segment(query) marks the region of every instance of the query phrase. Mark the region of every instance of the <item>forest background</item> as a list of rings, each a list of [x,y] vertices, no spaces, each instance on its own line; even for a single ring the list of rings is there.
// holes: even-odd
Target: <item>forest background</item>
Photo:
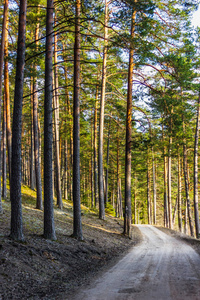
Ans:
[[[105,219],[105,211],[111,212],[116,216],[124,219],[124,233],[130,235],[131,222],[138,223],[160,224],[170,228],[174,227],[199,238],[198,169],[199,108],[199,28],[192,27],[191,22],[193,13],[198,7],[198,1],[106,1],[102,3],[95,1],[47,1],[47,10],[45,1],[6,1],[1,7],[2,33],[1,37],[0,90],[2,101],[2,149],[1,153],[2,165],[2,198],[8,198],[6,181],[11,180],[11,236],[15,239],[23,239],[23,225],[21,207],[21,182],[37,190],[36,209],[43,209],[42,195],[44,189],[44,236],[52,239],[56,239],[53,217],[53,197],[59,209],[63,208],[63,199],[74,200],[74,236],[82,240],[80,203],[99,211],[99,219]],[[47,121],[52,129],[49,134]],[[20,70],[20,57],[22,66]]]

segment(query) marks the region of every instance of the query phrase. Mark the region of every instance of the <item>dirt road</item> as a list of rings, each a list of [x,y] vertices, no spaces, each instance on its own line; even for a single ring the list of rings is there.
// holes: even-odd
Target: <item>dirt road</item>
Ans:
[[[158,229],[152,226],[139,226],[144,238],[142,243],[135,247],[120,261],[111,269],[98,279],[87,289],[80,292],[75,298],[75,300],[163,300],[200,300],[200,256],[188,245],[181,241],[167,235]]]

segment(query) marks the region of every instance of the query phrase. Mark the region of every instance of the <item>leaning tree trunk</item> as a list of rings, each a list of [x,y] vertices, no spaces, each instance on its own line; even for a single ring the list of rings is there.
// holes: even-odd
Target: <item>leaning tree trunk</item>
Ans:
[[[98,171],[99,191],[99,218],[101,219],[105,219],[104,195],[104,190],[103,169],[103,138],[104,118],[105,98],[106,85],[106,81],[107,55],[107,48],[108,28],[108,7],[107,0],[105,0],[105,17],[104,38],[104,44],[105,42],[104,49],[103,57],[102,78],[101,98],[100,103],[100,110],[99,131],[99,136],[98,167]]]
[[[131,198],[131,145],[132,123],[132,99],[133,81],[134,59],[133,60],[134,50],[131,42],[130,46],[129,57],[128,81],[127,100],[127,105],[126,126],[126,138],[125,159],[125,204],[124,225],[124,234],[127,234],[130,238],[131,236],[131,227],[132,219]],[[135,24],[136,12],[134,11],[132,15],[131,34],[131,38],[134,38],[135,32]]]
[[[46,45],[45,68],[45,88],[44,111],[44,238],[49,239],[55,240],[56,238],[54,222],[53,203],[52,173],[52,145],[53,141],[52,122],[52,111],[53,89],[53,67],[52,63],[53,53],[53,15],[54,9],[53,4],[53,0],[47,0],[46,26]]]
[[[80,104],[79,100],[80,94],[80,37],[81,39],[80,32],[80,22],[81,4],[81,0],[76,0],[76,10],[75,29],[75,33],[74,56],[74,96],[73,119],[74,124],[73,133],[73,208],[74,206],[73,215],[74,216],[73,223],[73,236],[79,240],[83,240],[82,231],[81,215],[80,194]]]
[[[6,29],[8,13],[8,0],[5,0],[4,6],[4,10],[2,28],[1,40],[0,51],[0,125],[1,123],[1,115],[2,97],[2,89],[3,65],[4,56],[5,40]],[[1,183],[0,185],[0,213],[3,211],[2,208],[1,189]],[[0,179],[1,177],[1,152],[0,150]],[[0,146],[1,144],[1,131],[0,133]]]
[[[199,131],[200,119],[199,121],[200,113],[200,95],[199,95],[197,112],[196,129],[195,135],[194,154],[194,205],[195,221],[196,237],[199,238],[200,236],[200,232],[199,217],[198,198],[198,145],[199,135]]]
[[[22,216],[21,193],[21,144],[22,122],[22,112],[23,90],[24,77],[25,55],[25,42],[26,22],[26,18],[27,0],[21,0],[20,3],[19,19],[18,38],[17,56],[16,75],[15,82],[14,105],[13,115],[12,136],[12,150],[11,173],[11,184],[10,188],[11,210],[11,233],[10,235],[12,239],[20,241],[24,239],[23,232]]]

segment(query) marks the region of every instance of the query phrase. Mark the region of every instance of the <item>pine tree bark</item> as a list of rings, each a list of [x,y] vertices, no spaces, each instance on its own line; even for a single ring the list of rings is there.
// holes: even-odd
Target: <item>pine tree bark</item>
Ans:
[[[169,223],[168,210],[168,202],[167,198],[168,200],[167,193],[168,189],[167,186],[167,172],[168,174],[167,167],[167,161],[166,152],[166,148],[164,145],[163,149],[164,165],[164,225],[165,227],[169,227]],[[162,124],[162,139],[163,143],[165,142],[164,129]]]
[[[180,157],[179,148],[178,149],[178,219],[179,231],[182,232],[182,205],[181,201],[182,203],[181,194],[182,187],[181,176],[181,161]]]
[[[150,224],[151,226],[152,222],[151,206],[151,198],[150,191],[151,193],[150,184],[150,171],[149,167],[150,169],[149,164],[150,166],[149,161],[149,150],[148,148],[147,159],[147,202],[148,218],[148,224]]]
[[[199,94],[198,103],[197,111],[196,130],[195,134],[194,153],[194,209],[195,221],[195,225],[196,237],[199,238],[200,236],[200,231],[199,216],[198,197],[198,142],[199,138],[200,114],[200,96]]]
[[[14,105],[13,115],[12,136],[12,150],[11,173],[11,184],[10,188],[11,210],[11,233],[10,235],[12,239],[21,241],[24,239],[23,232],[22,216],[21,193],[21,144],[22,122],[22,112],[23,90],[24,77],[25,55],[25,42],[26,22],[26,18],[27,0],[20,0],[19,21],[18,35],[17,56],[16,75],[15,82]]]
[[[2,171],[2,195],[3,199],[6,199],[7,195],[6,181],[7,177],[6,168],[6,101],[5,90],[4,92],[3,109],[3,142],[3,148]]]
[[[169,142],[168,159],[168,208],[169,224],[169,228],[171,229],[173,228],[172,219],[172,208],[171,191],[171,153],[172,141],[172,137],[170,132]]]
[[[39,141],[38,122],[38,103],[37,84],[37,78],[34,78],[33,87],[33,119],[34,139],[34,149],[35,165],[35,169],[36,185],[37,195],[36,208],[41,210],[43,209],[42,194],[42,190],[41,171],[40,160]]]
[[[2,98],[2,94],[3,70],[4,54],[5,42],[6,28],[8,13],[8,0],[5,0],[4,5],[3,21],[2,26],[1,40],[0,51],[0,125],[1,123],[1,116]],[[1,183],[0,185],[0,214],[2,211],[2,207],[1,190]],[[0,153],[0,179],[2,170],[1,172],[2,167],[1,158],[1,150]],[[0,133],[0,146],[1,144],[1,131]]]
[[[97,207],[98,199],[98,175],[97,158],[97,109],[98,91],[98,87],[97,85],[96,96],[94,112],[94,191],[95,203],[95,207]]]
[[[47,0],[46,28],[46,45],[45,68],[45,88],[44,111],[44,237],[47,239],[55,240],[56,238],[54,222],[53,205],[53,200],[52,177],[52,144],[53,140],[52,123],[52,110],[53,88],[53,68],[52,64],[53,52],[53,13],[54,9],[53,4],[53,0]]]
[[[81,0],[76,0],[76,10],[75,29],[75,33],[74,56],[74,96],[73,119],[74,124],[73,131],[73,209],[73,217],[74,215],[73,224],[73,235],[76,239],[81,240],[83,239],[82,232],[81,214],[80,195],[80,99],[79,101],[80,93],[80,37],[81,39],[80,32],[80,22],[81,4]]]
[[[155,162],[154,150],[152,146],[152,161],[153,177],[153,198],[154,214],[154,219],[153,221],[156,226],[156,172],[155,167],[156,169]]]
[[[109,125],[108,134],[107,147],[107,151],[106,166],[106,175],[105,190],[105,202],[107,205],[108,201],[108,178],[109,162],[109,157],[110,141],[110,135],[111,123],[111,119],[110,117]]]
[[[7,145],[8,163],[9,183],[11,180],[11,138],[12,140],[11,131],[10,110],[10,104],[9,85],[9,80],[8,61],[8,17],[7,15],[6,27],[5,36],[5,40],[4,59],[4,88],[5,96],[6,114],[6,129]]]
[[[126,139],[125,160],[125,203],[124,224],[124,234],[127,234],[130,238],[131,236],[131,227],[132,219],[131,198],[131,145],[132,123],[132,99],[133,81],[134,61],[133,57],[134,53],[134,50],[132,45],[130,45],[129,58],[128,80],[127,101],[127,105],[126,126]],[[131,32],[131,37],[134,38],[135,32],[135,24],[136,12],[134,11],[132,15]]]
[[[54,107],[55,135],[55,146],[56,166],[56,184],[57,200],[57,204],[60,209],[63,209],[62,194],[61,187],[60,162],[60,158],[59,139],[59,103],[58,88],[59,90],[58,77],[57,58],[57,34],[55,34],[54,39],[54,75],[55,81],[54,79],[55,84],[54,103]],[[55,21],[54,22],[56,26],[56,15],[54,18]]]
[[[190,229],[191,236],[193,237],[194,235],[194,227],[192,217],[191,209],[190,205],[189,188],[188,172],[187,159],[187,151],[186,140],[184,137],[183,142],[183,169],[184,173],[185,187],[186,200],[187,210],[188,217]],[[182,114],[183,129],[184,135],[185,133],[185,124],[184,117]]]
[[[41,210],[43,209],[42,194],[42,186],[41,173],[40,154],[40,148],[39,150],[40,144],[39,140],[38,117],[38,91],[37,93],[38,88],[37,81],[37,77],[33,78],[33,121],[34,141],[34,147],[35,167],[35,171],[36,185],[37,195],[36,208]],[[39,23],[37,23],[35,31],[35,35],[36,45],[38,48],[39,28]],[[35,71],[37,71],[37,67],[35,65]]]
[[[35,188],[35,180],[34,163],[34,137],[33,120],[33,115],[31,115],[31,130],[30,128],[31,134],[31,139],[30,156],[30,174],[29,172],[30,176],[30,187],[33,191]],[[31,101],[33,105],[33,89],[31,92],[32,96],[30,97],[32,98]]]
[[[100,105],[100,109],[99,130],[99,138],[98,159],[98,172],[99,192],[99,218],[104,220],[105,218],[104,194],[104,188],[103,167],[103,139],[104,119],[105,99],[106,84],[107,62],[107,48],[108,28],[108,5],[107,0],[105,0],[105,19],[104,24],[105,22],[104,31],[104,48],[103,57],[102,78],[101,96]]]

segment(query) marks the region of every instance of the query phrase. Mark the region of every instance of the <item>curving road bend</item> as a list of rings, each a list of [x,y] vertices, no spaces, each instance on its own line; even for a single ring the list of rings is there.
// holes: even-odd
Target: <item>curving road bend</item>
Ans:
[[[163,300],[200,300],[200,257],[190,246],[179,240],[164,233],[155,227],[147,225],[138,225],[143,235],[143,242],[134,248],[121,260],[112,268],[90,285],[90,288],[82,291],[75,297],[75,300]]]

